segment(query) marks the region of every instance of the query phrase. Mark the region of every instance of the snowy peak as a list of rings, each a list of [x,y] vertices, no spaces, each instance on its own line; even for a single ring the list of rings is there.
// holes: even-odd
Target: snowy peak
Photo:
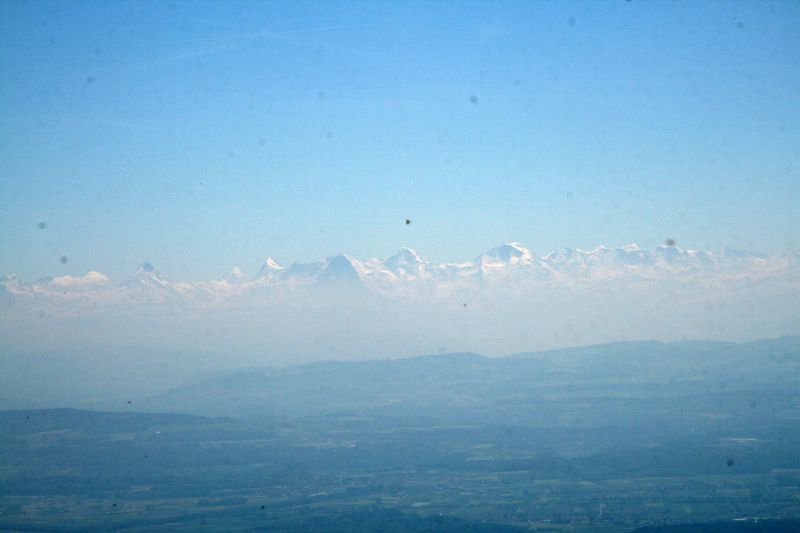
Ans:
[[[424,263],[424,261],[416,251],[408,248],[401,248],[400,251],[386,260],[386,265],[395,264],[414,265]]]
[[[49,282],[53,286],[68,289],[73,289],[88,288],[94,286],[110,284],[109,278],[100,272],[92,271],[81,277],[63,276],[54,278]]]
[[[384,264],[388,269],[397,274],[404,274],[419,273],[425,269],[426,263],[416,251],[408,248],[402,248],[398,253],[385,260]]]
[[[320,266],[319,279],[326,281],[361,281],[361,275],[366,270],[363,264],[357,260],[343,253],[341,253],[324,260]]]
[[[263,269],[278,270],[283,270],[283,268],[285,268],[272,258],[271,257],[267,257],[264,262],[262,267]]]
[[[136,286],[149,289],[172,290],[179,285],[188,285],[185,283],[172,283],[163,277],[151,263],[144,262],[134,271],[133,279],[126,283],[130,286]]]
[[[139,278],[144,277],[148,277],[159,276],[155,268],[151,263],[147,262],[142,262],[137,268],[134,273],[134,277]]]
[[[271,257],[267,257],[260,268],[256,276],[258,278],[272,278],[286,269],[277,262]]]
[[[563,247],[546,255],[542,257],[542,261],[549,263],[557,263],[562,262],[570,258],[576,254],[576,250],[568,247]]]
[[[489,263],[494,264],[498,263],[507,264],[515,264],[521,262],[532,262],[534,258],[534,254],[529,250],[516,242],[512,242],[496,247],[481,255],[476,259],[476,263],[481,264],[485,264]]]
[[[642,249],[636,244],[629,244],[613,251],[615,260],[623,264],[633,266],[643,266],[651,263],[652,259],[646,251]]]
[[[309,263],[293,263],[289,268],[280,270],[277,279],[279,283],[307,285],[317,282],[329,283],[342,282],[354,282],[362,280],[362,276],[366,275],[369,269],[361,262],[343,253],[329,257],[322,261]]]
[[[656,262],[660,262],[665,264],[672,268],[680,268],[696,270],[702,268],[709,268],[714,266],[714,261],[713,254],[690,249],[684,249],[677,246],[661,245],[653,252]]]

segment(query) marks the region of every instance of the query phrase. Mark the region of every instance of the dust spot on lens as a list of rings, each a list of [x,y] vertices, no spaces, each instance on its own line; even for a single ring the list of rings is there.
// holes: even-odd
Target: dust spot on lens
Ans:
[[[574,27],[576,23],[576,20],[574,16],[568,18],[568,24],[570,27]]]
[[[726,465],[729,467],[733,467],[735,465],[735,461],[733,459],[729,459],[726,461]]]
[[[478,99],[476,95],[471,95],[469,99],[472,104],[476,104],[478,103]]]
[[[87,75],[86,82],[87,84],[91,84],[94,83],[95,79],[94,76],[90,76],[92,75],[88,76]]]
[[[573,192],[572,191],[568,191],[566,192],[566,196],[568,199],[572,199],[574,196]]]
[[[68,261],[68,257],[66,256],[61,256],[60,259],[60,263],[62,264],[66,264]]]
[[[664,241],[664,245],[672,247],[676,245],[676,241],[674,239],[670,238],[669,238]]]
[[[37,228],[41,230],[43,230],[47,228],[47,224],[44,222],[40,222],[37,224]]]
[[[739,29],[739,30],[743,29],[745,25],[744,24],[743,22],[739,21],[736,25],[737,29]]]
[[[405,224],[408,225],[410,225],[412,221],[410,219],[406,218],[405,220]]]
[[[94,50],[94,53],[100,55],[98,54],[102,54],[103,50],[100,46],[96,46]]]

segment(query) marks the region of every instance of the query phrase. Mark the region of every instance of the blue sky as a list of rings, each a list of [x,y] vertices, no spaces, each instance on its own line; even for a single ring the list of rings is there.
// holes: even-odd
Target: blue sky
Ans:
[[[653,247],[669,237],[690,248],[736,247],[777,254],[800,247],[800,5],[796,2],[633,2],[604,2],[181,3],[9,2],[0,3],[0,274],[15,273],[27,279],[99,270],[119,279],[129,275],[141,261],[150,261],[169,277],[191,279],[218,277],[235,265],[252,275],[266,255],[283,262],[318,259],[343,250],[358,257],[386,257],[405,245],[436,261],[465,260],[501,242],[520,241],[541,255],[560,247],[617,246],[632,242]]]

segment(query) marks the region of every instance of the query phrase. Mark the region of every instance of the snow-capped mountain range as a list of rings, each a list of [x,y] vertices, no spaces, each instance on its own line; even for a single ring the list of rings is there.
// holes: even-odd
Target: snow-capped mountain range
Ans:
[[[129,279],[116,283],[100,272],[92,271],[81,277],[63,276],[26,283],[14,276],[7,276],[0,281],[0,302],[7,305],[22,302],[56,304],[76,312],[90,308],[137,304],[233,305],[244,302],[284,302],[299,294],[305,297],[341,291],[356,295],[379,295],[414,301],[441,301],[455,294],[490,292],[523,292],[546,288],[563,287],[575,290],[613,284],[644,284],[662,281],[673,282],[732,283],[785,278],[796,285],[800,272],[798,254],[767,256],[727,249],[719,252],[693,250],[664,245],[652,250],[645,250],[634,244],[616,248],[598,247],[591,251],[567,248],[540,257],[520,244],[512,242],[491,249],[464,263],[434,263],[426,260],[416,252],[405,248],[389,258],[361,260],[345,254],[335,255],[318,262],[281,265],[270,257],[265,260],[254,277],[248,278],[236,267],[229,275],[213,280],[198,282],[175,281],[166,278],[151,264],[143,262]]]

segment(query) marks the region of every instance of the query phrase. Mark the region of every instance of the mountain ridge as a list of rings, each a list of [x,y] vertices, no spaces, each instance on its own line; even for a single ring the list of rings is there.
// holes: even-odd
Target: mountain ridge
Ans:
[[[464,263],[438,263],[427,261],[413,249],[405,248],[387,259],[357,259],[343,252],[316,262],[303,263],[295,262],[286,268],[268,256],[254,277],[247,278],[236,266],[228,276],[214,280],[194,282],[170,280],[151,263],[143,262],[127,280],[116,282],[100,272],[92,270],[83,276],[59,276],[26,283],[12,274],[0,279],[0,295],[5,299],[48,299],[74,302],[127,300],[154,303],[182,300],[212,304],[231,300],[259,289],[272,291],[273,296],[340,286],[344,288],[360,286],[374,293],[413,299],[432,300],[488,287],[516,291],[524,287],[529,288],[558,286],[577,287],[599,283],[712,280],[717,282],[782,278],[800,279],[800,261],[792,254],[770,256],[727,249],[720,252],[696,250],[664,245],[648,251],[634,244],[613,248],[600,246],[590,251],[566,248],[539,257],[516,241],[493,248]]]

